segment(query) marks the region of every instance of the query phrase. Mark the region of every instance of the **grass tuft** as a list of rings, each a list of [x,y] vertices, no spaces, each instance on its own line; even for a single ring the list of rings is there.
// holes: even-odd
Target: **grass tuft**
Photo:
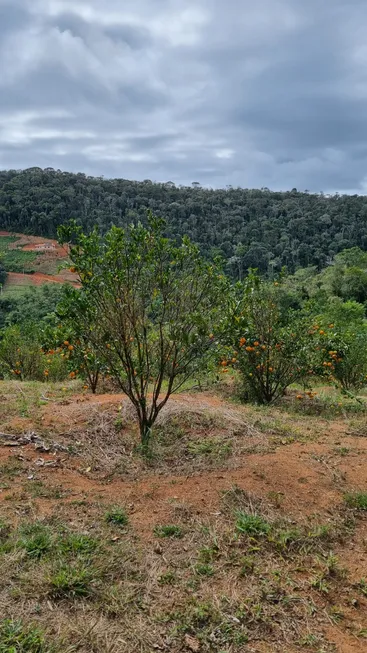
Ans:
[[[154,533],[157,537],[162,538],[179,538],[183,537],[183,531],[180,526],[171,524],[172,525],[157,525],[154,529]]]
[[[0,620],[0,653],[51,653],[52,649],[46,644],[44,636],[41,630],[33,626],[26,626],[20,621],[15,621],[10,619]]]
[[[255,514],[247,514],[241,511],[237,513],[236,529],[238,533],[242,534],[246,534],[253,537],[263,536],[268,534],[271,529],[271,525],[264,518],[259,515]]]
[[[49,584],[49,595],[55,599],[71,599],[87,597],[91,595],[92,591],[91,584],[93,576],[90,568],[83,565],[72,566],[62,563],[54,573],[50,575],[48,580]]]
[[[43,524],[38,522],[25,525],[21,531],[21,536],[18,542],[18,547],[24,550],[30,557],[39,559],[50,552],[54,543],[50,530]]]
[[[367,492],[356,492],[352,493],[347,493],[344,497],[346,504],[350,507],[359,510],[367,510]]]
[[[105,515],[105,519],[107,523],[112,524],[116,526],[123,527],[128,524],[128,517],[125,510],[119,507],[112,507]]]

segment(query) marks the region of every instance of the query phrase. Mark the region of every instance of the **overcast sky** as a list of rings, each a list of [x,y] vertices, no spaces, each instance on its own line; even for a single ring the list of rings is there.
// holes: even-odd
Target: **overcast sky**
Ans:
[[[212,187],[230,185],[250,187],[367,193],[367,0],[0,0],[0,168],[51,167],[90,174],[190,184],[193,180]]]

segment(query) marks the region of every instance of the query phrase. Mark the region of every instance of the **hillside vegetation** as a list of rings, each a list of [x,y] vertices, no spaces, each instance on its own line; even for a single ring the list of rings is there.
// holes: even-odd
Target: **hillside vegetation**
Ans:
[[[196,184],[191,187],[175,187],[174,183],[156,184],[150,181],[136,182],[120,179],[109,180],[47,169],[32,168],[24,171],[4,171],[0,173],[0,228],[39,235],[52,238],[56,236],[57,226],[73,218],[87,230],[96,224],[104,232],[113,224],[123,226],[140,219],[145,223],[147,208],[166,219],[168,235],[178,237],[185,234],[198,244],[206,255],[221,253],[228,262],[228,269],[232,276],[241,278],[248,267],[257,267],[261,272],[272,273],[286,266],[291,273],[297,268],[314,265],[321,270],[339,251],[356,246],[367,249],[367,198],[363,196],[327,196],[293,190],[286,192],[233,188],[210,190],[201,188]]]
[[[242,280],[235,282],[225,261],[207,257],[187,236],[167,238],[167,222],[149,211],[140,222],[121,228],[84,230],[77,220],[58,227],[60,256],[68,255],[65,284],[46,274],[18,275],[53,282],[12,295],[6,288],[0,299],[0,653],[151,653],[156,650],[177,653],[359,653],[365,651],[367,594],[366,472],[367,360],[367,253],[357,247],[342,250],[324,270],[314,266],[265,274],[250,268]],[[23,241],[3,231],[5,260],[12,263],[11,247]],[[26,244],[16,251],[33,254],[35,244]]]

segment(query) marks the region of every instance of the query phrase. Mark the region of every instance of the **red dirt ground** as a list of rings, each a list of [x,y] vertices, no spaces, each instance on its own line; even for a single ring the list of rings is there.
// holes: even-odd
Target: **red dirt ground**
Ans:
[[[236,468],[202,472],[188,476],[150,474],[133,482],[122,477],[108,482],[102,478],[97,480],[84,471],[86,467],[80,458],[60,456],[58,467],[40,471],[41,478],[44,474],[47,480],[71,490],[74,496],[83,494],[104,496],[107,501],[133,502],[135,506],[133,520],[138,530],[143,530],[148,537],[154,523],[164,519],[171,499],[188,503],[199,512],[214,512],[219,509],[220,494],[236,485],[261,497],[277,492],[282,498],[282,509],[296,517],[315,514],[325,514],[342,504],[344,489],[363,490],[367,487],[367,438],[356,438],[347,434],[348,427],[343,422],[334,424],[325,421],[324,428],[318,441],[296,442],[277,447],[274,451],[261,453],[247,453],[236,459]],[[43,430],[55,433],[75,429],[75,440],[92,414],[91,409],[114,411],[125,401],[123,395],[77,395],[58,404],[49,404],[43,408],[41,420]],[[183,409],[196,404],[201,409],[220,409],[227,405],[217,397],[204,394],[174,396],[170,401],[177,403]],[[331,451],[341,443],[353,453],[345,457],[332,456]],[[21,448],[30,460],[39,456],[31,446]],[[14,422],[20,429],[29,427],[29,420],[17,418]],[[0,456],[5,457],[14,453],[11,449],[0,449]],[[237,411],[246,421],[246,408]]]
[[[57,283],[62,284],[66,282],[66,279],[59,276],[47,275],[42,273],[36,272],[32,274],[15,273],[9,272],[7,278],[6,285],[31,285],[38,286],[42,285],[46,283]],[[80,287],[77,282],[68,280],[76,287]]]

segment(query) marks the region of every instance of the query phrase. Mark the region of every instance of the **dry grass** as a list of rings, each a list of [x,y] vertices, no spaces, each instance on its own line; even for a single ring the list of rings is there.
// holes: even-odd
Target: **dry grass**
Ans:
[[[250,653],[312,651],[316,653],[348,650],[347,644],[362,652],[365,646],[367,601],[362,561],[367,549],[364,533],[366,513],[359,498],[363,489],[350,481],[354,460],[362,460],[362,440],[346,434],[352,429],[364,428],[357,415],[352,428],[349,419],[322,420],[275,407],[263,408],[236,405],[206,396],[186,396],[170,402],[157,423],[151,457],[143,461],[137,448],[137,430],[129,409],[119,410],[119,400],[93,403],[72,397],[73,385],[48,387],[22,383],[22,391],[11,397],[12,384],[5,384],[0,392],[9,399],[3,421],[18,427],[24,424],[54,446],[46,453],[35,450],[36,443],[14,449],[0,446],[0,652],[9,653],[15,636],[28,644],[23,653],[151,653],[158,650],[173,653]],[[309,480],[294,478],[281,491],[262,470],[262,462],[269,459],[272,471],[280,459],[282,476],[287,477],[291,461]],[[304,502],[316,490],[312,478],[319,482],[316,507],[304,512],[295,508],[297,487]],[[19,396],[27,403],[28,417],[19,416]],[[241,486],[227,486],[233,470],[241,480]],[[222,479],[225,492],[211,486]],[[331,494],[323,504],[322,488]],[[284,494],[289,486],[293,496]],[[11,619],[22,622],[13,627]]]
[[[224,495],[221,513],[203,520],[197,518],[187,506],[172,506],[171,522],[180,527],[183,536],[160,538],[157,544],[141,541],[130,525],[123,532],[105,520],[105,506],[99,506],[92,516],[75,506],[75,516],[69,523],[55,514],[44,520],[20,519],[16,527],[4,524],[0,532],[0,612],[3,616],[20,618],[25,625],[36,624],[58,651],[91,651],[96,653],[165,650],[174,653],[185,650],[185,641],[197,642],[200,651],[224,651],[239,653],[249,641],[253,651],[260,650],[256,643],[265,640],[272,651],[299,649],[333,651],[323,634],[328,623],[343,621],[350,609],[350,600],[355,593],[331,548],[353,535],[353,524],[348,515],[335,515],[328,524],[292,523],[262,499],[233,488]],[[268,532],[238,533],[238,513],[260,516],[271,527]],[[367,605],[360,591],[360,610]],[[350,628],[355,632],[357,607]]]

